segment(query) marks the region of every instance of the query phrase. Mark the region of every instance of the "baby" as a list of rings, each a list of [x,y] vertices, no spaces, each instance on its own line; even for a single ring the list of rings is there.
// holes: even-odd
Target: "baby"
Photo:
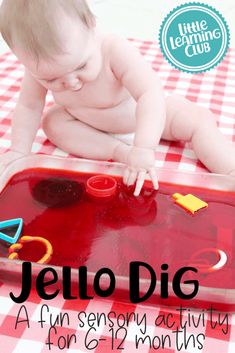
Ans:
[[[211,112],[179,96],[170,96],[165,99],[159,78],[137,50],[127,40],[111,35],[103,35],[97,30],[94,16],[89,9],[85,0],[3,0],[0,12],[1,33],[14,53],[25,67],[25,73],[18,102],[13,113],[11,150],[0,157],[1,169],[12,161],[30,154],[33,141],[38,129],[45,104],[45,98],[49,89],[53,94],[54,104],[44,117],[42,124],[45,133],[49,140],[64,151],[85,158],[100,160],[114,160],[127,165],[123,178],[124,183],[128,185],[136,184],[134,195],[139,195],[145,178],[148,173],[155,189],[159,188],[155,167],[155,157],[154,152],[161,138],[171,141],[190,141],[197,156],[208,169],[216,173],[235,174],[235,149],[217,129],[214,117]],[[126,134],[134,132],[134,142],[129,145],[122,140],[122,134]]]

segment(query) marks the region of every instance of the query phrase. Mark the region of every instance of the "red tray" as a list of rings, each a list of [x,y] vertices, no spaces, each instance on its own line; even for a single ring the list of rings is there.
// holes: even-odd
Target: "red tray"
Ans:
[[[94,296],[93,283],[94,277],[99,269],[107,267],[114,273],[116,280],[116,288],[113,294],[117,300],[130,300],[129,275],[130,262],[139,261],[146,263],[153,269],[157,277],[157,282],[154,293],[144,302],[176,306],[180,305],[207,308],[212,307],[218,310],[234,311],[235,307],[235,187],[233,178],[211,174],[193,174],[159,170],[160,188],[158,192],[151,191],[148,180],[140,197],[132,197],[133,189],[124,187],[121,177],[124,168],[121,164],[92,162],[84,160],[55,158],[44,156],[34,156],[12,163],[1,177],[0,184],[0,205],[1,211],[0,220],[23,217],[24,223],[22,235],[39,236],[48,240],[53,248],[53,256],[45,266],[35,263],[45,252],[43,244],[34,242],[25,245],[19,252],[20,260],[8,260],[8,247],[5,243],[0,244],[0,253],[1,279],[5,281],[21,281],[22,261],[33,261],[33,274],[36,278],[39,271],[46,266],[55,268],[62,282],[62,266],[71,266],[72,286],[77,293],[78,270],[79,266],[86,266],[88,271],[88,293]],[[91,197],[86,191],[86,182],[89,177],[101,173],[114,176],[118,185],[116,194],[108,198]],[[172,282],[177,271],[186,266],[192,266],[198,269],[198,273],[187,272],[181,281],[198,279],[200,285],[199,290],[194,299],[184,300],[176,296],[172,288]],[[209,206],[193,215],[176,205],[171,195],[177,192],[184,195],[190,193],[207,202]],[[150,285],[149,271],[141,267],[140,276],[140,291],[144,296]],[[168,298],[162,298],[161,291],[163,284],[160,280],[163,272],[168,274]],[[181,284],[182,292],[187,293],[192,292],[193,286],[189,284]],[[102,276],[102,286],[109,284],[108,277]],[[161,264],[168,264],[168,271],[161,270]]]

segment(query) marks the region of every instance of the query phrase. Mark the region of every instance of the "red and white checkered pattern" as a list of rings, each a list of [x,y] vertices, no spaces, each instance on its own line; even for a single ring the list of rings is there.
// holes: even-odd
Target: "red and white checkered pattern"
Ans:
[[[207,108],[210,108],[214,113],[220,129],[231,141],[235,141],[235,112],[234,108],[235,86],[235,49],[230,50],[221,64],[215,69],[205,73],[197,74],[190,74],[182,72],[171,67],[163,57],[160,51],[154,43],[135,40],[131,40],[139,49],[147,61],[151,62],[153,67],[158,73],[161,79],[166,92],[182,95],[195,102]],[[23,68],[13,54],[7,53],[0,58],[0,75],[1,79],[0,88],[0,103],[1,107],[0,116],[0,153],[5,151],[10,145],[10,121],[13,110],[19,94],[19,89],[23,73]],[[162,141],[157,149],[156,156],[156,166],[174,169],[201,172],[207,170],[197,159],[194,153],[188,146],[178,142],[170,142]],[[60,150],[48,141],[42,129],[39,129],[33,147],[33,152],[70,157],[68,154]],[[47,101],[47,106],[52,105],[52,97],[48,94]]]
[[[194,75],[181,72],[171,67],[166,61],[157,47],[154,43],[135,40],[130,40],[136,45],[147,60],[152,63],[153,68],[157,70],[166,91],[182,95],[193,101],[212,110],[215,114],[220,129],[231,141],[235,141],[235,49],[230,50],[221,64],[216,68],[208,72]],[[61,350],[53,345],[51,352],[46,345],[48,326],[41,330],[37,321],[39,311],[43,303],[33,292],[26,304],[30,323],[30,329],[25,323],[19,324],[18,329],[14,329],[17,314],[20,306],[14,303],[9,297],[9,292],[13,290],[8,284],[0,282],[0,353],[35,353],[58,352],[75,353],[90,352],[78,344],[74,345],[69,349]],[[88,301],[65,301],[60,297],[50,301],[50,312],[57,313],[69,312],[71,318],[80,311],[93,312],[105,312],[114,311],[118,313],[134,312],[142,314],[146,313],[148,318],[148,325],[147,329],[150,336],[170,334],[170,330],[164,327],[156,328],[153,324],[153,318],[161,311],[172,314],[177,323],[178,313],[171,308],[163,308],[120,303],[111,301],[96,300]],[[19,89],[23,73],[23,68],[12,54],[7,53],[0,58],[0,103],[1,107],[0,116],[0,154],[10,147],[10,125],[11,115],[19,94]],[[156,154],[157,166],[181,170],[187,170],[199,172],[206,170],[196,158],[194,154],[188,147],[178,143],[161,142]],[[227,335],[223,334],[220,327],[212,330],[207,320],[206,326],[196,329],[188,329],[188,334],[204,333],[206,337],[202,351],[189,345],[185,352],[194,353],[198,352],[209,353],[235,353],[235,315],[229,315],[229,331]],[[33,148],[33,152],[70,157],[49,142],[41,129],[39,129]],[[124,352],[154,353],[156,349],[151,349],[146,344],[135,350],[134,341],[135,326],[131,324],[128,329],[128,333],[124,345]],[[104,338],[95,350],[89,351],[97,353],[111,353],[110,334],[107,327],[102,327],[94,334],[94,338]],[[68,327],[58,328],[58,334],[68,334],[77,333],[80,342],[84,341],[85,330],[78,327],[77,320],[73,319]],[[176,346],[170,348],[158,349],[157,352],[172,353],[177,352]],[[52,103],[51,95],[47,97],[47,107]],[[117,338],[116,343],[120,342]],[[115,347],[114,352],[118,351]]]
[[[85,311],[87,315],[90,313],[102,313],[107,314],[114,311],[118,317],[119,314],[136,313],[141,319],[146,313],[147,321],[146,331],[145,335],[149,335],[152,340],[155,336],[168,335],[171,337],[171,345],[170,349],[167,340],[165,348],[154,349],[149,347],[148,343],[139,346],[136,350],[135,341],[135,335],[141,338],[140,328],[133,319],[128,326],[124,326],[127,330],[127,334],[124,342],[122,346],[124,348],[123,352],[134,353],[151,353],[155,352],[166,353],[174,353],[178,352],[176,345],[175,336],[172,332],[178,327],[180,322],[179,313],[176,309],[156,306],[137,305],[112,301],[94,299],[90,301],[72,300],[66,301],[60,296],[48,302],[41,301],[34,291],[32,291],[30,297],[25,304],[29,322],[29,328],[26,322],[18,322],[26,319],[25,310],[21,310],[21,314],[18,320],[17,330],[15,329],[16,319],[22,304],[15,304],[9,297],[9,292],[19,293],[19,288],[13,287],[3,283],[0,287],[0,338],[1,342],[0,347],[2,353],[46,353],[50,352],[55,353],[63,352],[70,353],[105,353],[118,352],[117,347],[121,342],[123,335],[122,331],[119,332],[118,338],[114,340],[114,349],[112,350],[110,327],[102,321],[96,331],[90,331],[87,342],[93,339],[97,340],[101,339],[96,349],[92,350],[86,349],[84,343],[89,327],[86,323],[84,327],[79,327],[79,321],[77,316],[79,312]],[[209,318],[209,314],[206,315],[205,323],[201,322],[197,328],[187,326],[187,336],[205,334],[205,340],[201,340],[204,349],[198,350],[197,345],[193,348],[192,339],[186,350],[182,348],[181,353],[234,353],[235,345],[235,315],[228,315],[228,332],[225,335],[222,330],[227,328],[224,324],[213,329],[211,328],[218,318],[216,314],[210,322]],[[56,320],[56,315],[65,314],[66,312],[69,316],[69,324],[65,319],[62,327],[56,324],[57,334],[52,329],[51,340],[53,344],[50,351],[48,348],[48,331],[50,327],[49,319],[49,315],[52,315],[52,322]],[[66,336],[74,334],[78,337],[76,343],[71,344],[70,348],[61,350],[57,347],[56,343],[60,335]],[[162,323],[160,326],[156,327],[154,323],[157,316],[171,314],[169,324],[175,322],[171,329]],[[43,304],[49,305],[49,312],[46,316],[47,309],[43,309],[43,318],[45,322],[42,329],[39,322]],[[203,310],[197,312],[191,309],[190,313],[198,317]],[[121,322],[118,327],[115,320],[113,320],[115,329],[120,328]],[[182,334],[180,334],[178,342],[182,344]],[[183,322],[188,319],[187,314],[183,316]],[[145,326],[141,325],[142,331]],[[158,341],[155,339],[156,347]],[[80,317],[84,320],[84,315]]]

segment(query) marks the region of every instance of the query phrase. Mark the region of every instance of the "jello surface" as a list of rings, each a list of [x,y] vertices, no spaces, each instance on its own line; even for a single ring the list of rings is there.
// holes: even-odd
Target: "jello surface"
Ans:
[[[147,263],[159,273],[160,266],[165,263],[169,265],[169,280],[180,267],[187,266],[194,266],[203,269],[199,274],[200,285],[216,288],[228,288],[235,289],[235,258],[232,250],[235,246],[235,193],[232,193],[161,183],[159,191],[152,191],[146,186],[139,197],[133,197],[133,188],[126,188],[119,177],[115,178],[118,184],[116,193],[106,198],[92,196],[86,192],[86,180],[95,174],[79,173],[46,169],[28,169],[13,176],[0,195],[0,221],[22,217],[24,222],[22,235],[45,238],[50,242],[53,248],[53,254],[49,265],[78,267],[84,265],[88,267],[89,271],[95,272],[102,267],[108,267],[117,275],[127,276],[130,261],[142,261]],[[208,208],[200,210],[193,215],[187,212],[175,203],[172,197],[173,193],[192,194],[208,203]],[[43,256],[44,246],[39,242],[32,242],[25,245],[19,252],[19,258],[23,260],[36,261]],[[0,247],[0,256],[7,257],[9,244],[1,242]],[[226,262],[222,267],[216,268],[220,260],[220,254],[216,249],[226,255]],[[144,271],[141,277],[146,278]]]

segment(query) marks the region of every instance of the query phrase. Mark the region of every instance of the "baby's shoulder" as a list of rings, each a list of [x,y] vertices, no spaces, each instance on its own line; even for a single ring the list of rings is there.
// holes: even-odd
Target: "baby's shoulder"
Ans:
[[[113,53],[117,51],[121,51],[123,52],[128,47],[133,47],[129,40],[125,38],[119,36],[115,34],[106,34],[103,40],[103,46],[104,54],[106,54],[108,56],[112,55]]]
[[[110,34],[105,38],[104,43],[104,54],[103,54],[106,59],[106,63],[108,62],[110,67],[115,71],[115,68],[120,67],[124,68],[131,67],[134,63],[138,62],[140,65],[142,61],[143,63],[143,59],[139,51],[131,41],[127,39],[114,34]]]

